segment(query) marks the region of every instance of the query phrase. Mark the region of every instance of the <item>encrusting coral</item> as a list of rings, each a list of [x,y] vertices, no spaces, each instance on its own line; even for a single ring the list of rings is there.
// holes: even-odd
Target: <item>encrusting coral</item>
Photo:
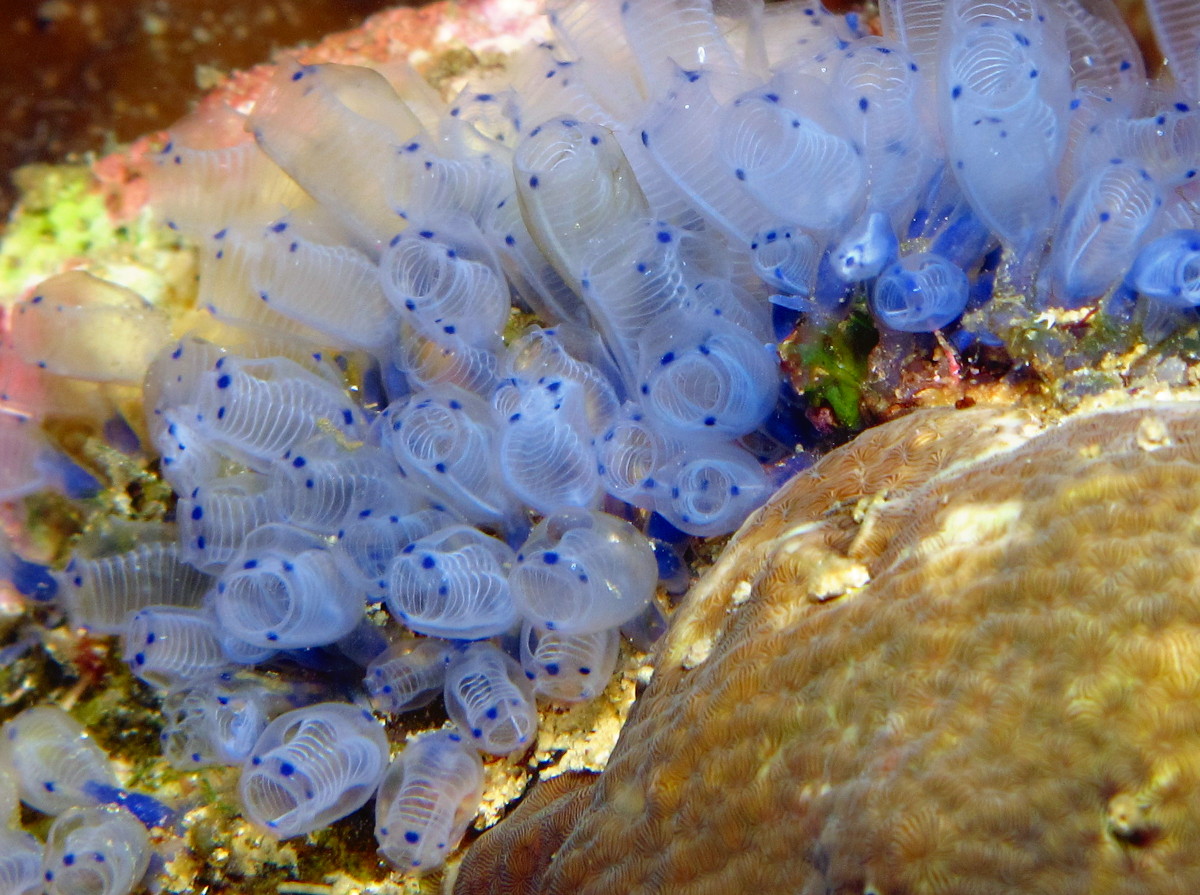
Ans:
[[[490,882],[496,870],[469,852],[454,892],[567,893],[919,893],[1185,893],[1200,884],[1200,594],[1195,587],[1200,561],[1200,400],[1193,396],[1093,410],[1049,425],[1014,410],[922,411],[865,433],[796,478],[750,521],[680,610],[659,649],[655,676],[635,707],[607,768],[589,792],[558,803],[580,816],[555,843],[539,843],[542,865],[500,889]],[[542,817],[530,834],[555,828],[554,818]]]

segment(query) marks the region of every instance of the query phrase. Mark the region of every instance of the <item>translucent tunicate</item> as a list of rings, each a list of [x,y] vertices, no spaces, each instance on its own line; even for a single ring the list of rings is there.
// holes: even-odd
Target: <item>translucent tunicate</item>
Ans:
[[[313,445],[301,445],[271,465],[266,493],[266,504],[273,519],[286,519],[291,524],[324,535],[334,534],[351,521],[378,513],[413,512],[423,504],[422,496],[397,476],[395,466],[382,450],[361,444],[349,451],[325,440]]]
[[[465,738],[479,749],[497,755],[507,755],[529,748],[536,739],[538,719],[531,686],[519,664],[490,642],[482,641],[469,645],[453,659],[447,671],[444,692],[447,713],[464,733]]]
[[[392,562],[387,574],[388,587],[385,599],[389,610],[413,630],[424,635],[462,639],[478,639],[501,633],[513,625],[516,619],[506,573],[513,560],[513,551],[502,542],[466,525],[454,525],[427,536],[405,547]]]
[[[292,695],[288,688],[264,679],[256,679],[243,672],[224,671],[187,681],[172,689],[164,697],[162,711],[164,722],[160,737],[164,756],[173,767],[183,770],[212,765],[238,765],[246,759],[271,718],[288,708]]]
[[[43,874],[47,895],[128,895],[139,883],[147,870],[152,852],[151,842],[145,828],[130,812],[122,808],[90,807],[69,809],[57,818],[48,831],[43,863]]]
[[[272,520],[265,493],[266,477],[252,472],[239,475],[217,478],[198,486],[178,500],[176,514],[180,536],[180,554],[184,561],[210,574],[218,573],[235,555],[250,532]]]
[[[877,280],[871,298],[872,312],[882,324],[892,329],[907,332],[928,332],[945,327],[961,315],[966,307],[969,285],[966,273],[940,256],[930,253],[918,253],[905,256],[885,270]]]
[[[533,383],[521,381],[510,382],[496,391],[493,401],[503,420],[499,444],[500,469],[508,488],[535,511],[546,513],[563,506],[591,506],[599,500],[600,490],[592,441],[595,436],[589,420],[587,394],[583,386],[570,379],[544,377]]]
[[[162,310],[154,307],[133,291],[80,270],[60,274],[41,283],[30,298],[12,306],[10,322],[12,344],[18,355],[28,363],[63,376],[98,382],[139,383],[150,360],[170,338],[168,319]]]
[[[317,536],[293,526],[274,523],[253,531],[218,581],[212,605],[224,630],[249,644],[270,649],[310,647],[332,643],[352,630],[364,612],[364,594],[357,586],[348,559]]]
[[[462,225],[454,234],[415,228],[393,239],[380,260],[379,274],[384,292],[397,311],[427,337],[440,341],[452,335],[471,345],[478,345],[498,334],[508,316],[509,294],[495,257],[483,247],[477,230],[473,239],[464,239],[460,234],[470,233]]]
[[[700,319],[683,311],[664,315],[644,332],[639,344],[639,400],[647,414],[665,428],[679,435],[704,434],[727,438],[742,436],[761,424],[774,405],[778,391],[777,359],[774,352],[737,324],[720,318]]]
[[[150,192],[150,206],[158,219],[171,228],[195,238],[202,238],[218,231],[230,221],[265,224],[282,209],[302,207],[312,201],[300,186],[265,154],[244,132],[245,116],[226,106],[205,109],[205,137],[224,132],[230,137],[225,145],[207,144],[177,131],[158,153],[151,156],[146,178]]]
[[[820,262],[821,250],[815,239],[805,232],[785,227],[768,229],[756,235],[750,246],[752,260],[757,274],[772,287],[793,295],[807,296],[813,292]]]
[[[375,831],[382,855],[403,872],[421,874],[440,867],[448,853],[458,842],[478,808],[483,793],[484,771],[479,756],[457,731],[439,730],[424,733],[411,741],[388,768],[377,797]]]
[[[468,520],[477,524],[503,527],[512,525],[522,516],[522,507],[504,485],[496,460],[496,417],[492,408],[478,396],[452,385],[440,384],[417,392],[389,406],[381,421],[381,438],[402,470],[460,513]]]
[[[154,686],[165,688],[180,681],[197,678],[228,664],[216,632],[215,619],[206,611],[182,607],[150,606],[132,613],[126,623],[122,639],[122,654],[136,676]]]
[[[305,237],[285,218],[271,224],[259,238],[261,253],[248,278],[248,286],[258,299],[277,312],[311,327],[325,335],[324,340],[339,346],[378,349],[387,341],[394,325],[394,315],[380,287],[378,268],[365,254],[345,245],[326,245]]]
[[[31,835],[15,829],[6,829],[0,826],[0,895],[42,895],[44,879],[42,867],[43,845]]]
[[[1138,292],[1170,307],[1188,308],[1200,305],[1200,230],[1176,230],[1146,244],[1139,252],[1126,278],[1126,283]]]
[[[1156,41],[1177,83],[1182,87],[1194,89],[1200,77],[1200,7],[1188,0],[1147,0],[1146,10],[1153,28]]]
[[[394,644],[367,665],[364,684],[376,709],[381,712],[398,713],[422,707],[442,692],[446,669],[454,653],[451,643],[437,638],[406,638]]]
[[[1102,295],[1132,265],[1139,244],[1163,203],[1158,185],[1145,169],[1133,161],[1115,158],[1076,184],[1068,198],[1051,253],[1053,282],[1061,304],[1074,307]]]
[[[523,217],[530,233],[567,282],[577,285],[587,254],[594,239],[648,215],[647,205],[627,160],[610,131],[574,118],[558,118],[533,128],[518,148],[513,160]]]
[[[0,747],[0,828],[16,822],[19,798],[17,773],[7,749]]]
[[[523,616],[540,627],[566,633],[589,633],[614,628],[641,612],[652,597],[657,578],[657,566],[650,543],[630,523],[599,511],[567,509],[546,516],[533,530],[518,554],[518,561],[509,578],[514,600]]]
[[[862,157],[849,140],[785,105],[777,92],[756,90],[726,105],[716,126],[720,135],[716,152],[740,184],[772,214],[773,218],[817,231],[837,229],[859,204],[867,181]],[[811,183],[821,183],[821,190],[811,190]]]
[[[680,308],[687,292],[682,265],[678,256],[681,233],[678,229],[659,221],[646,220],[615,229],[596,238],[582,269],[582,293],[598,329],[609,347],[623,376],[630,377],[636,366],[636,343],[646,326],[663,314]]]
[[[840,55],[833,81],[835,105],[847,134],[862,151],[868,184],[867,205],[871,211],[883,214],[889,222],[897,224],[911,217],[919,189],[932,173],[934,165],[938,160],[929,126],[919,106],[924,97],[925,81],[915,62],[902,44],[885,38],[868,37],[858,41]]]
[[[675,527],[691,535],[710,537],[735,531],[750,513],[768,497],[772,490],[760,464],[751,454],[737,445],[719,442],[702,446],[694,446],[672,455],[665,466],[654,472],[655,509]]]
[[[367,248],[377,248],[403,224],[394,208],[403,204],[404,165],[395,148],[410,145],[423,133],[419,122],[380,73],[365,67],[332,64],[300,66],[294,63],[280,65],[261,93],[245,125],[264,152],[359,237]]]
[[[338,545],[368,580],[380,579],[384,576],[393,558],[407,545],[438,530],[461,521],[455,514],[433,508],[420,510],[407,514],[373,514],[350,523],[338,532]]]
[[[382,727],[369,712],[346,703],[320,703],[284,713],[269,724],[259,738],[243,768],[238,792],[247,818],[284,840],[316,830],[359,809],[374,793],[387,767],[389,754],[388,739]]]
[[[15,771],[21,800],[42,813],[56,815],[74,806],[96,805],[99,800],[88,793],[88,783],[98,783],[115,787],[117,781],[107,755],[87,734],[83,727],[62,709],[52,706],[35,706],[10,719],[0,729],[0,747]]]
[[[195,607],[212,582],[211,578],[181,561],[179,544],[172,542],[144,542],[128,551],[98,558],[73,557],[64,570],[56,575],[72,624],[101,633],[119,633],[130,613],[150,605],[167,604]]]
[[[950,29],[940,70],[945,138],[954,176],[978,214],[1006,245],[1022,255],[1036,250],[1039,239],[1050,226],[1058,206],[1057,167],[1066,143],[1065,117],[1070,89],[1065,53],[1059,42],[1062,38],[1048,26],[1033,20],[1014,23],[989,20],[968,24],[960,23]]]
[[[287,358],[276,357],[260,360],[230,356],[221,358],[200,376],[195,386],[194,401],[183,419],[199,437],[253,466],[279,459],[292,448],[333,432],[339,432],[351,441],[362,437],[360,412],[342,390]]]
[[[887,216],[879,212],[874,212],[852,229],[832,251],[832,269],[846,282],[858,282],[878,276],[886,264],[895,259],[898,249],[898,241]]]
[[[671,79],[668,92],[649,107],[641,123],[640,137],[644,147],[687,201],[718,227],[740,243],[748,244],[754,235],[779,220],[747,193],[744,183],[736,177],[737,168],[718,156],[718,146],[727,135],[725,130],[714,125],[721,115],[721,105],[712,92],[712,74],[705,70],[676,70]]]
[[[615,667],[620,639],[617,630],[611,629],[585,634],[568,634],[558,631],[544,631],[525,621],[521,634],[521,663],[527,675],[532,679],[535,693],[555,702],[569,703],[586,702],[596,697],[607,685]]]
[[[647,509],[654,508],[655,481],[652,475],[680,448],[676,442],[665,437],[657,426],[653,425],[636,404],[627,403],[623,409],[621,418],[608,429],[597,442],[598,468],[605,492],[629,504]]]
[[[612,360],[604,341],[595,330],[568,323],[549,328],[531,326],[509,344],[505,359],[505,370],[512,378],[525,381],[550,381],[565,379],[578,383],[584,393],[584,413],[590,427],[601,427],[616,417],[620,402],[616,394],[620,375]]]
[[[671,72],[678,67],[686,69],[709,68],[731,72],[738,69],[739,65],[716,19],[713,3],[703,0],[645,0],[639,3],[620,3],[620,12],[626,38],[643,73],[643,77],[652,90],[661,89]]]

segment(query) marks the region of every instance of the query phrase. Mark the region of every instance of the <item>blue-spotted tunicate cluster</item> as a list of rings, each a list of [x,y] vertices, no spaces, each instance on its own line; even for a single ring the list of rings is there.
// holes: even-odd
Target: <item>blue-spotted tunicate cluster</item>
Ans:
[[[148,828],[169,826],[175,819],[175,811],[149,795],[122,788],[107,755],[86,733],[81,725],[61,708],[47,705],[28,708],[0,726],[0,892],[4,895],[77,895],[84,892],[99,895],[127,895],[139,885],[148,870],[151,853]],[[44,845],[15,826],[18,796],[29,808],[53,817]]]
[[[145,383],[146,429],[177,500],[174,522],[124,526],[105,542],[86,544],[52,577],[4,560],[38,597],[59,597],[73,624],[120,637],[132,671],[164,694],[163,752],[177,768],[240,764],[242,808],[266,832],[299,836],[358,809],[376,792],[380,851],[402,870],[435,868],[461,835],[478,799],[481,757],[523,754],[537,741],[536,698],[569,703],[597,697],[615,666],[621,635],[654,628],[655,582],[678,592],[686,537],[729,534],[769,495],[773,466],[796,448],[773,345],[780,314],[831,322],[864,303],[881,329],[987,339],[959,318],[992,300],[993,282],[1023,292],[1035,308],[1076,307],[1134,293],[1176,311],[1200,302],[1200,235],[1194,202],[1200,151],[1200,24],[1186,2],[1147,3],[1169,68],[1153,82],[1111,0],[880,0],[882,35],[805,0],[716,4],[708,0],[550,0],[551,39],[511,58],[505,72],[470,82],[448,104],[399,66],[281,65],[250,109],[211,109],[175,130],[148,172],[154,211],[198,247],[197,326],[154,356]],[[139,805],[61,718],[10,721],[9,751],[23,799],[40,811],[81,810],[66,838]],[[418,737],[395,758],[375,716],[414,710],[440,697],[455,729]],[[291,688],[274,672],[293,667],[355,669],[363,689]],[[55,837],[55,874],[70,866]]]

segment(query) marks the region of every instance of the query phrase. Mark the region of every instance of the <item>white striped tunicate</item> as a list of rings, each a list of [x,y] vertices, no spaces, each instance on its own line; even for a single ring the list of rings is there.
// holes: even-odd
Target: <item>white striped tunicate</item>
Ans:
[[[388,407],[380,421],[380,437],[405,474],[431,491],[435,498],[451,506],[466,519],[479,525],[504,527],[514,525],[522,516],[522,506],[504,484],[496,460],[497,419],[491,406],[479,396],[451,384],[439,384],[415,392]]]
[[[74,555],[63,571],[55,574],[72,624],[100,633],[119,633],[129,614],[146,606],[166,604],[189,607],[196,607],[213,579],[180,560],[180,544],[173,541],[163,542],[147,540],[127,551],[95,558]]]
[[[107,755],[88,735],[82,725],[60,708],[46,705],[29,708],[7,721],[0,730],[0,749],[15,769],[21,801],[46,814],[57,815],[74,806],[95,806],[101,800],[88,791],[96,784],[107,787],[117,787],[117,778]]]
[[[599,695],[610,679],[616,664],[620,638],[616,628],[584,634],[571,634],[540,629],[527,621],[522,626],[520,645],[522,667],[533,682],[535,693],[554,702],[567,703],[587,702]]]
[[[239,789],[243,809],[250,820],[281,840],[316,830],[359,809],[374,793],[388,764],[388,739],[382,727],[369,712],[347,703],[320,703],[285,713],[267,725],[243,766]]]
[[[0,895],[42,895],[44,878],[42,868],[43,846],[39,841],[27,833],[14,829],[0,827]]]
[[[391,562],[387,575],[386,603],[390,611],[413,631],[432,636],[462,639],[480,639],[501,633],[514,625],[516,618],[507,578],[514,554],[505,543],[466,525],[453,525],[423,538],[403,548]]]
[[[146,829],[132,814],[121,807],[70,808],[57,818],[48,831],[42,866],[46,895],[129,895],[140,882],[148,869],[152,848]]]
[[[538,719],[532,688],[519,664],[489,641],[480,641],[469,645],[452,660],[446,673],[444,696],[447,713],[463,732],[466,740],[482,751],[497,755],[507,755],[526,751],[536,740]]]
[[[349,559],[316,535],[290,525],[274,523],[255,530],[246,539],[242,548],[218,580],[212,603],[220,625],[231,635],[257,647],[272,649],[318,646],[333,642],[351,631],[364,612],[365,598]]]
[[[376,710],[386,713],[398,713],[422,707],[430,702],[442,692],[447,668],[454,655],[454,648],[450,642],[432,637],[422,638],[404,638],[373,659],[365,668],[364,685]]]
[[[524,617],[540,627],[561,632],[583,634],[614,628],[638,615],[651,600],[657,580],[657,565],[649,541],[628,522],[598,511],[568,508],[545,517],[534,529],[518,553],[517,562],[509,576],[514,601]]]
[[[363,445],[347,450],[324,441],[299,446],[271,465],[265,496],[268,513],[271,519],[285,519],[291,524],[322,535],[332,535],[351,522],[369,515],[416,511],[423,503],[423,497],[396,475],[395,466],[381,449]]]
[[[216,620],[209,611],[182,607],[150,606],[130,614],[122,636],[122,652],[134,675],[155,686],[165,688],[177,682],[196,678],[219,669],[227,663],[216,628]]]
[[[905,256],[885,269],[877,280],[871,298],[871,307],[876,319],[890,329],[908,332],[928,332],[943,328],[959,317],[966,307],[969,287],[967,276],[960,268],[941,256],[933,253],[918,253]]]
[[[440,867],[451,849],[456,846],[476,812],[483,793],[484,771],[478,754],[456,730],[440,730],[424,733],[410,742],[388,768],[377,796],[375,832],[381,854],[400,871],[419,875]]]
[[[236,671],[224,670],[209,675],[182,682],[169,690],[164,697],[162,711],[164,722],[160,738],[164,756],[172,766],[182,770],[212,765],[238,765],[246,759],[271,718],[292,706],[287,686],[265,679],[258,679]]]
[[[1188,308],[1200,305],[1200,230],[1175,230],[1147,244],[1139,251],[1125,281],[1139,293],[1170,307]]]

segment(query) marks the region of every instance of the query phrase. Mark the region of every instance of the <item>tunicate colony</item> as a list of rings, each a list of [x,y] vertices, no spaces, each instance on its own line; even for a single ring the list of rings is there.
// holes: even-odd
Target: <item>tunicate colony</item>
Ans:
[[[166,318],[134,294],[79,273],[52,280],[14,310],[14,345],[24,361],[56,375],[105,382],[145,382],[146,423],[165,478],[177,493],[176,524],[132,531],[132,549],[78,555],[51,576],[8,552],[4,568],[30,597],[60,600],[74,625],[119,637],[133,672],[163,693],[163,754],[180,769],[240,763],[242,809],[261,830],[281,838],[304,835],[375,800],[380,852],[400,870],[421,873],[441,865],[472,819],[483,787],[481,756],[522,756],[537,739],[536,698],[567,703],[595,698],[615,669],[621,629],[653,627],[655,582],[677,577],[684,538],[732,532],[777,484],[765,470],[793,448],[780,433],[781,389],[772,339],[800,313],[835,321],[864,293],[879,327],[914,333],[953,328],[961,341],[990,338],[955,323],[1001,280],[1050,309],[1142,296],[1169,314],[1200,304],[1200,248],[1194,184],[1200,157],[1200,16],[1187,3],[1148,3],[1169,68],[1154,82],[1110,0],[896,0],[880,3],[884,36],[806,2],[724,4],[718,16],[704,0],[556,0],[548,5],[554,39],[513,58],[504,77],[470,84],[448,106],[404,66],[282,65],[249,112],[208,111],[207,131],[185,122],[154,158],[148,175],[156,214],[199,247],[198,305],[215,318],[204,332],[170,340]],[[57,818],[45,847],[15,829],[0,834],[0,892],[129,892],[146,871],[153,800],[121,790],[106,757],[60,709],[33,708],[7,723],[0,763],[0,818],[13,817],[16,797]],[[361,705],[271,685],[251,668],[317,649],[363,666]],[[417,709],[442,695],[452,726],[415,737],[395,756],[377,716]],[[40,487],[56,481],[35,428],[6,424]],[[120,358],[96,358],[79,338],[96,325],[128,333]],[[365,619],[380,604],[405,634],[389,638]],[[539,322],[511,329],[514,308]]]

